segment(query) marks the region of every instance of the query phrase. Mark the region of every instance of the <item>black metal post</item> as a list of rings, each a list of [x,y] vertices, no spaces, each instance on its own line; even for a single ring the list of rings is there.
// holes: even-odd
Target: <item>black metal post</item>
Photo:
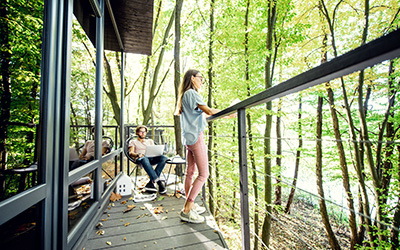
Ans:
[[[124,90],[124,76],[125,62],[124,58],[125,54],[124,51],[121,51],[121,71],[120,75],[121,79],[121,101],[120,120],[120,149],[121,147],[124,151],[124,141],[125,143],[124,136],[124,121],[125,123],[124,116]],[[124,171],[123,170],[123,164],[124,154],[123,151],[120,155],[120,172]],[[117,173],[117,169],[115,169],[115,176]]]
[[[95,160],[100,162],[97,167],[95,171],[94,190],[94,200],[97,201],[101,200],[102,184],[102,175],[101,177],[102,169],[102,161],[101,157],[102,147],[102,101],[103,83],[102,79],[103,75],[104,44],[104,0],[99,0],[100,17],[96,17],[96,73],[95,96],[95,129],[96,127],[95,136]]]
[[[240,187],[241,221],[242,243],[242,249],[250,249],[250,239],[249,216],[248,188],[248,177],[247,154],[246,129],[246,114],[245,109],[238,109],[238,132],[239,154],[239,161]]]
[[[118,132],[118,128],[120,127],[117,127],[119,126],[115,127],[115,131],[114,135],[115,141],[114,147],[115,145],[115,149],[118,149],[119,147]],[[117,154],[114,158],[114,178],[117,174],[118,166],[118,156]],[[122,116],[121,119],[122,121]],[[122,106],[121,107],[122,109]],[[122,160],[121,161],[122,163]]]
[[[66,250],[68,231],[68,195],[69,173],[69,148],[70,126],[70,109],[69,105],[70,101],[71,77],[71,54],[72,34],[73,0],[68,0],[63,2],[65,8],[60,13],[62,22],[60,28],[62,40],[60,48],[61,48],[60,54],[62,55],[60,65],[61,63],[61,72],[60,70],[61,80],[59,86],[59,93],[60,99],[58,107],[59,109],[59,142],[57,142],[59,149],[59,158],[54,157],[56,169],[55,172],[59,171],[58,194],[59,192],[58,225],[59,235],[58,242],[59,240],[58,246]]]

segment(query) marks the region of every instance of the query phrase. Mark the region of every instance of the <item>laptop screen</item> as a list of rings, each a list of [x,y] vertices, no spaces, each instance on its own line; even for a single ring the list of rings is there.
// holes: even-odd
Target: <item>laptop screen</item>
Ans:
[[[148,157],[152,157],[159,156],[163,155],[165,146],[163,145],[148,145],[150,146],[146,146],[146,150],[145,155]]]

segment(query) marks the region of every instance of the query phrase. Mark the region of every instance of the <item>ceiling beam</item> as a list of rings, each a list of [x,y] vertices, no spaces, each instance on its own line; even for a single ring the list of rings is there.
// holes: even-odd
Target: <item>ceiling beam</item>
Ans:
[[[89,0],[91,6],[93,10],[96,17],[100,18],[102,16],[101,13],[99,5],[97,0]]]
[[[117,40],[121,50],[124,51],[124,46],[122,42],[122,41],[118,28],[111,5],[109,0],[106,0],[106,3],[108,11],[114,30]]]

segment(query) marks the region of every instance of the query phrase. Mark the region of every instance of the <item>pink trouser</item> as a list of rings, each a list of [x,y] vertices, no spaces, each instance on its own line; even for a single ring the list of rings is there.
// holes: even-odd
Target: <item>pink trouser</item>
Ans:
[[[187,162],[185,184],[185,191],[187,198],[187,200],[193,202],[196,197],[200,191],[203,185],[206,181],[209,175],[208,158],[206,148],[204,141],[204,136],[202,131],[199,136],[198,140],[195,144],[186,146],[187,150]],[[199,174],[192,184],[193,176],[195,172],[195,167],[197,166]]]

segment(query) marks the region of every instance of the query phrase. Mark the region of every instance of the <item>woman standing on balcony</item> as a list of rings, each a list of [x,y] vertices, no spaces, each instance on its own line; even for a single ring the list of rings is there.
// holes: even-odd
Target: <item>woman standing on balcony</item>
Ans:
[[[188,70],[185,74],[182,82],[180,86],[177,105],[175,115],[180,115],[180,120],[182,129],[183,143],[186,147],[187,151],[187,162],[185,182],[184,185],[186,197],[186,201],[180,215],[181,220],[193,223],[203,223],[205,217],[198,215],[205,212],[205,208],[193,202],[196,198],[209,175],[207,152],[204,140],[204,131],[207,124],[203,113],[210,116],[219,112],[221,110],[209,108],[202,100],[198,92],[203,83],[203,78],[200,72],[196,70]],[[192,181],[196,166],[197,166],[199,174],[193,183]]]

